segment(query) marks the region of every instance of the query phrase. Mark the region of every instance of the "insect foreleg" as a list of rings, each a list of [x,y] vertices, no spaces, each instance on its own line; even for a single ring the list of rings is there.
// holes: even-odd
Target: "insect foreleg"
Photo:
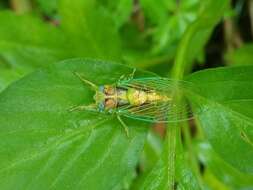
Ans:
[[[128,80],[126,81],[131,80],[134,78],[134,75],[136,71],[135,67],[132,72],[133,73],[131,73],[127,75],[123,75],[119,78],[118,83],[119,83],[124,80]]]
[[[121,124],[123,126],[126,133],[127,137],[129,137],[129,132],[128,127],[124,122],[118,114],[117,117],[117,118]]]
[[[98,89],[97,85],[96,85],[93,83],[84,78],[80,73],[76,72],[73,73],[82,81],[86,84],[88,84],[93,90],[97,90]]]

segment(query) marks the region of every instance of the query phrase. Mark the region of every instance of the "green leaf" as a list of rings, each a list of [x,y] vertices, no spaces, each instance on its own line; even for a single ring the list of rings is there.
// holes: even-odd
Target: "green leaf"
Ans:
[[[247,44],[245,44],[241,47],[240,48],[235,50],[236,51],[229,52],[226,54],[225,55],[226,60],[228,64],[235,65],[253,65],[253,44],[251,43]]]
[[[210,170],[220,181],[229,186],[233,189],[249,189],[253,188],[253,183],[252,185],[253,179],[253,175],[251,175],[245,174],[237,170],[227,163],[220,157],[214,151],[208,142],[199,142],[196,147],[198,151],[199,157],[202,163],[207,167],[206,170]]]
[[[66,33],[69,39],[71,39],[71,44],[76,47],[76,51],[81,55],[84,50],[86,56],[93,57],[110,60],[118,60],[120,57],[120,51],[119,38],[117,33],[117,29],[110,15],[106,14],[107,13],[92,0],[85,0],[87,1],[79,0],[74,1],[70,0],[60,0],[59,5],[59,12],[62,22],[61,26]]]
[[[23,74],[23,73],[17,70],[4,68],[0,68],[0,92],[7,86],[17,79],[18,78],[20,78]]]
[[[252,111],[253,103],[253,66],[245,66],[243,67],[221,68],[215,69],[211,69],[191,74],[188,79],[189,81],[193,82],[197,89],[193,97],[192,101],[196,102],[201,108],[201,110],[197,118],[204,131],[207,138],[216,152],[227,162],[239,170],[246,173],[253,173],[253,164],[252,160],[253,156],[253,109]]]
[[[105,114],[85,111],[79,112],[70,112],[69,109],[74,106],[84,104],[88,105],[94,102],[93,98],[94,92],[90,87],[82,83],[78,77],[73,74],[73,72],[78,72],[84,75],[86,79],[98,85],[109,84],[116,82],[122,74],[127,74],[132,72],[132,68],[117,64],[107,62],[88,60],[76,59],[59,63],[48,68],[33,73],[11,85],[0,94],[0,180],[0,189],[8,190],[23,189],[31,190],[36,189],[103,189],[121,189],[126,179],[133,173],[145,141],[147,129],[148,131],[147,123],[124,118],[122,118],[129,127],[130,133],[130,137],[128,138],[119,122],[114,116]],[[136,76],[149,76],[151,74],[137,71]]]
[[[20,16],[14,15],[14,13],[5,11],[0,13],[0,25],[5,26],[0,28],[0,55],[5,57],[12,67],[27,73],[32,71],[36,68],[45,67],[57,61],[69,58],[80,57],[98,58],[110,60],[119,60],[121,57],[119,39],[116,29],[116,27],[111,18],[101,9],[96,8],[92,1],[75,1],[61,0],[59,10],[61,18],[61,24],[57,27],[50,23],[45,22],[33,15],[24,15]]]
[[[0,24],[6,27],[0,27],[0,52],[11,65],[18,68],[23,67],[29,68],[45,67],[51,63],[69,56],[74,55],[74,51],[70,48],[67,40],[59,29],[53,26],[43,22],[38,18],[27,15],[21,16],[17,16],[10,12],[5,11],[0,13]]]

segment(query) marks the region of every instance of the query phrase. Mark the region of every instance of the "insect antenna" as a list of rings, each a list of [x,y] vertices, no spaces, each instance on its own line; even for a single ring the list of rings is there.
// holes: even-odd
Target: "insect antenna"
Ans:
[[[95,104],[92,104],[88,105],[84,105],[74,106],[69,109],[70,112],[77,111],[85,111],[83,110],[92,111],[96,111],[96,105]]]
[[[96,91],[97,89],[98,91],[98,86],[86,79],[79,73],[78,72],[74,72],[75,75],[82,81],[86,84],[88,84],[92,89]]]

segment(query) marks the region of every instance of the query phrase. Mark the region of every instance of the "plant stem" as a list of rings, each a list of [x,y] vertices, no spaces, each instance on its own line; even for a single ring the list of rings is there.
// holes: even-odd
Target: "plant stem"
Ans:
[[[173,190],[174,189],[175,175],[176,175],[175,166],[176,161],[175,160],[177,151],[177,145],[178,147],[182,146],[181,136],[181,132],[180,123],[176,123],[172,125],[174,126],[168,126],[167,129],[167,133],[166,137],[168,138],[168,170],[168,184],[169,190]],[[187,62],[188,64],[192,61],[190,60],[187,61],[187,51],[190,46],[191,41],[196,31],[201,23],[197,22],[195,22],[188,28],[183,37],[179,46],[178,51],[176,55],[174,67],[172,69],[172,76],[174,79],[181,80],[183,77],[187,66]],[[179,94],[174,102],[174,104],[180,103],[181,99],[180,95]],[[190,134],[188,140],[189,145],[191,145]],[[191,159],[195,159],[194,155]],[[194,166],[197,167],[197,164]],[[198,170],[197,168],[196,171]]]
[[[176,126],[172,125],[167,130],[166,138],[167,140],[167,146],[168,144],[167,151],[168,151],[167,153],[168,171],[167,169],[168,175],[168,188],[169,190],[173,190],[175,185],[175,177],[176,171],[175,167],[176,163],[176,154],[177,138],[179,133],[180,135],[180,128]]]

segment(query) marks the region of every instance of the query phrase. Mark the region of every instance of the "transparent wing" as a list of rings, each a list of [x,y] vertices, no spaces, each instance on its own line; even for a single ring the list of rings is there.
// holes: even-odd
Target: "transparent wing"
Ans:
[[[154,104],[152,103],[146,104],[139,106],[126,106],[118,109],[118,113],[127,117],[151,122],[160,123],[164,123],[182,121],[187,120],[193,118],[193,115],[190,107],[189,104],[184,104],[180,103],[180,105],[176,104],[168,103],[160,103]]]
[[[123,81],[117,85],[121,88],[133,88],[145,91],[148,93],[156,91],[154,92],[170,97],[170,99],[165,101],[159,101],[145,104],[137,106],[133,106],[129,105],[118,108],[118,113],[127,117],[151,122],[162,123],[174,122],[191,119],[193,116],[191,109],[185,97],[185,94],[192,84],[188,82],[184,81],[180,81],[172,80],[165,78],[160,78],[154,77],[156,78],[151,78],[133,79],[129,81]],[[180,102],[175,100],[180,96]]]
[[[150,91],[154,91],[159,92],[163,94],[168,94],[174,93],[178,91],[180,91],[180,93],[185,92],[193,87],[193,84],[190,82],[185,81],[181,80],[174,80],[166,78],[158,77],[152,77],[148,78],[140,78],[122,81],[121,81],[116,85],[123,88],[134,88],[142,90],[149,92]]]

